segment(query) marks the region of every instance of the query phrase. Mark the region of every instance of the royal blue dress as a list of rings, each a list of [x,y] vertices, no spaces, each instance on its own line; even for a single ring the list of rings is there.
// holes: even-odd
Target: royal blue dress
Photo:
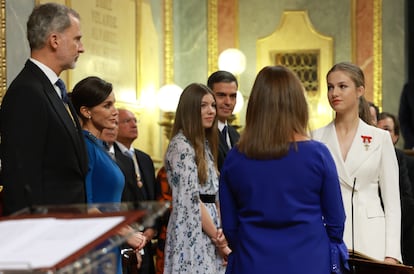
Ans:
[[[340,273],[341,262],[346,263],[347,249],[342,239],[344,228],[345,216],[336,167],[331,155],[324,144],[314,141],[297,142],[298,149],[291,147],[288,154],[280,159],[256,160],[248,158],[234,147],[228,154],[221,172],[219,194],[223,230],[232,251],[229,257],[226,273],[249,274],[253,273],[314,274],[328,274],[334,272]]]
[[[122,190],[123,192],[125,177],[115,161],[110,156],[106,150],[102,141],[93,136],[90,132],[84,131],[85,140],[88,154],[88,172],[86,178],[86,183],[87,203],[117,203],[121,202]]]
[[[114,160],[110,156],[106,150],[102,141],[98,139],[89,132],[84,130],[84,134],[88,155],[88,172],[86,178],[86,186],[87,204],[103,203],[120,203],[125,181],[124,175]],[[114,251],[116,260],[117,272],[118,274],[122,273],[122,267],[121,256],[119,248],[115,248]]]

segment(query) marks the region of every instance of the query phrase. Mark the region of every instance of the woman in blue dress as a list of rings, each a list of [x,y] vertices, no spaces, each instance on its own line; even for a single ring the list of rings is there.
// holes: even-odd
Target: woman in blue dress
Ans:
[[[86,178],[86,192],[88,204],[107,203],[120,203],[125,181],[124,175],[116,163],[111,157],[107,151],[103,142],[100,138],[104,128],[115,128],[118,121],[118,111],[115,106],[115,97],[112,88],[112,84],[105,81],[97,77],[92,76],[84,79],[76,84],[71,95],[71,99],[77,113],[80,118],[87,149],[88,155],[88,172]],[[145,239],[137,232],[127,239],[129,244],[139,249],[145,244]],[[117,273],[122,273],[121,268],[120,251],[116,248],[117,268]],[[122,235],[126,235],[132,232],[132,228],[127,227],[122,230]]]
[[[228,154],[220,175],[219,196],[223,230],[232,251],[228,258],[227,273],[247,274],[254,273],[272,273],[295,274],[309,273],[316,274],[340,273],[342,266],[347,263],[347,249],[342,239],[344,227],[345,216],[335,164],[327,148],[321,143],[312,140],[307,136],[308,120],[308,109],[303,87],[294,73],[281,65],[262,68],[256,79],[249,100],[246,116],[246,125],[239,142]]]

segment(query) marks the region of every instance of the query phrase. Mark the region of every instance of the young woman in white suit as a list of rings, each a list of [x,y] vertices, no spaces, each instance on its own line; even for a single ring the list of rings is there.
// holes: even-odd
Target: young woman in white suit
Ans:
[[[344,205],[347,217],[345,227],[344,240],[350,250],[354,250],[379,260],[391,263],[397,263],[401,261],[400,235],[401,212],[400,208],[398,166],[394,148],[389,133],[363,122],[359,117],[359,98],[364,95],[365,90],[364,75],[359,67],[350,63],[337,63],[327,74],[328,100],[335,113],[335,119],[329,124],[312,132],[312,137],[326,144],[332,154],[335,161],[340,181]]]

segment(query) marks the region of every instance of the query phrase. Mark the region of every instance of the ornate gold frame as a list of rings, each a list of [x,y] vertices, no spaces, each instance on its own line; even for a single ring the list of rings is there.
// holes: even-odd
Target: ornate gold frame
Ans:
[[[164,6],[163,4],[164,10],[164,84],[169,84],[174,82],[174,49],[173,44],[174,40],[173,33],[173,0],[164,0]]]
[[[333,38],[322,34],[315,28],[310,20],[306,10],[292,10],[283,12],[279,25],[273,33],[265,37],[260,38],[256,40],[256,64],[257,72],[267,65],[276,65],[275,55],[279,53],[284,54],[299,53],[318,52],[318,67],[317,69],[319,90],[311,94],[307,93],[309,108],[311,114],[310,125],[311,129],[318,128],[328,123],[332,120],[332,112],[325,92],[327,89],[326,82],[322,76],[325,72],[329,70],[333,62]]]
[[[217,65],[218,55],[218,35],[217,31],[218,17],[218,0],[209,0],[208,3],[207,31],[208,47],[208,75],[209,75],[218,69],[218,63]]]
[[[374,19],[373,29],[373,48],[374,46],[373,52],[374,56],[373,75],[373,100],[376,105],[382,108],[382,52],[382,0],[374,0],[374,16],[373,21]]]
[[[6,2],[5,0],[1,0],[0,3],[0,101],[2,100],[7,88],[7,76],[6,71],[7,73],[6,66],[7,68],[6,57]]]

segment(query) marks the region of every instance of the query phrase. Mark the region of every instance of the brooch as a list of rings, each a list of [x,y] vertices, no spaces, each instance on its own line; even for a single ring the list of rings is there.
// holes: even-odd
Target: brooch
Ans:
[[[362,141],[364,145],[366,150],[370,149],[369,148],[369,146],[372,140],[372,136],[369,136],[361,135]]]

